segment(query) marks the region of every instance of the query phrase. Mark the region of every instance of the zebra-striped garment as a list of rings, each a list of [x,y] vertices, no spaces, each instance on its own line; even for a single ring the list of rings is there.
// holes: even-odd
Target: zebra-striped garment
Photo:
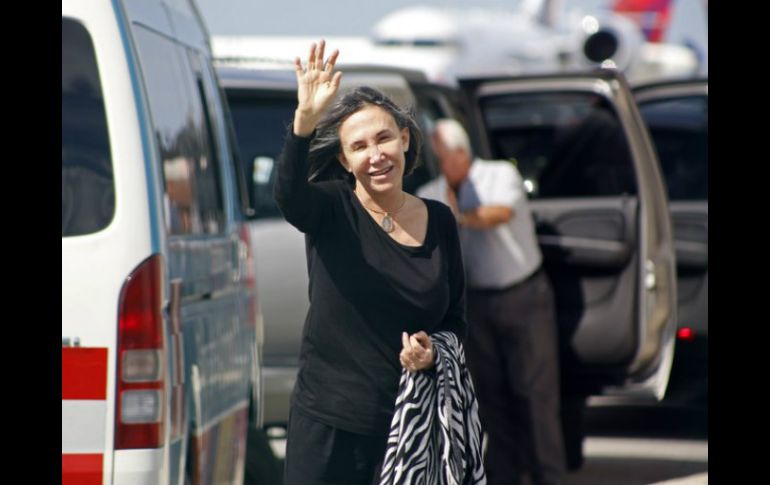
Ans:
[[[384,461],[380,478],[380,485],[443,485],[486,484],[486,479],[482,460],[481,439],[482,435],[474,389],[466,365],[462,346],[453,332],[438,332],[431,335],[436,355],[435,372],[427,371],[412,373],[403,369]]]

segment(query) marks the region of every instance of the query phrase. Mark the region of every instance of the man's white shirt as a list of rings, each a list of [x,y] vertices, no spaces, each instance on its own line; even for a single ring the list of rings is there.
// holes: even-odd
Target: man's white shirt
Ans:
[[[476,159],[471,165],[468,177],[462,183],[457,197],[459,210],[463,212],[482,206],[505,206],[514,209],[514,215],[509,221],[488,229],[460,228],[460,237],[469,289],[501,289],[526,279],[541,265],[542,257],[537,241],[533,219],[521,175],[513,165],[505,161],[488,161]],[[418,189],[417,196],[435,200],[448,205],[447,194],[448,184],[442,175]]]

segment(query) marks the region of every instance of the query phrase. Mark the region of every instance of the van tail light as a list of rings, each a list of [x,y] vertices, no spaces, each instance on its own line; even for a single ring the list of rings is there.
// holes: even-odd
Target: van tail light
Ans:
[[[256,265],[250,241],[251,237],[247,225],[242,225],[240,231],[240,239],[244,253],[243,261],[245,265],[243,278],[244,276],[245,285],[248,290],[248,326],[255,326],[257,321],[258,310],[256,292],[257,292],[256,273]]]
[[[164,445],[164,437],[166,400],[164,379],[166,354],[164,343],[163,320],[164,263],[161,255],[154,255],[143,262],[127,279],[121,291],[119,306],[119,317],[115,441],[115,449],[159,448]]]

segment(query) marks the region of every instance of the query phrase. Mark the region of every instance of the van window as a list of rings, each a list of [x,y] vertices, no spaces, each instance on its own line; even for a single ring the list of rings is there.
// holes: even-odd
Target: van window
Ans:
[[[188,55],[186,59],[194,76],[195,86],[195,101],[202,110],[198,110],[202,118],[201,126],[204,131],[206,144],[208,148],[208,163],[204,169],[199,172],[197,178],[199,182],[198,199],[199,204],[202,209],[202,215],[206,232],[211,234],[224,231],[225,221],[223,199],[222,161],[220,159],[220,148],[227,144],[218,138],[219,133],[217,129],[220,125],[222,115],[216,102],[215,93],[209,77],[204,78],[203,68],[205,60],[200,53],[190,49],[186,49]],[[206,70],[207,75],[211,74]]]
[[[530,199],[635,195],[637,191],[635,174],[629,146],[621,124],[616,114],[603,97],[587,93],[543,93],[539,94],[519,94],[485,98],[481,103],[493,156],[513,162],[523,176]]]
[[[227,96],[236,134],[241,161],[244,165],[253,206],[258,218],[279,218],[283,217],[272,195],[272,189],[275,179],[278,158],[282,150],[288,128],[292,122],[296,105],[296,97],[280,96],[265,98],[238,95],[231,91]]]
[[[196,75],[186,48],[165,37],[137,25],[134,30],[156,138],[162,160],[165,194],[166,223],[171,234],[214,234],[223,232],[225,222],[224,209],[220,183],[221,175],[208,116],[206,103],[200,77]]]
[[[648,127],[656,148],[666,183],[670,200],[708,200],[708,98],[704,96],[692,96],[682,98],[651,101],[640,103],[640,112]]]
[[[110,143],[100,80],[93,44],[89,34],[83,25],[72,19],[62,18],[62,237],[91,234],[106,228],[113,218],[115,207],[113,172]]]

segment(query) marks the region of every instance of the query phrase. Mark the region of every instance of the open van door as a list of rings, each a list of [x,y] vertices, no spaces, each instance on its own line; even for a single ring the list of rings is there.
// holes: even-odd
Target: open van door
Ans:
[[[665,392],[673,356],[676,321],[676,290],[674,250],[667,198],[656,155],[629,88],[621,74],[604,70],[586,74],[502,78],[466,79],[459,81],[467,102],[470,130],[474,132],[477,156],[487,159],[503,159],[515,164],[525,180],[547,272],[555,289],[560,337],[563,394],[584,396],[613,393],[660,400]]]
[[[640,85],[634,88],[634,94],[642,117],[647,125],[656,148],[669,196],[677,263],[678,331],[677,355],[674,361],[666,402],[673,404],[706,404],[708,394],[708,186],[708,80],[701,79]]]

